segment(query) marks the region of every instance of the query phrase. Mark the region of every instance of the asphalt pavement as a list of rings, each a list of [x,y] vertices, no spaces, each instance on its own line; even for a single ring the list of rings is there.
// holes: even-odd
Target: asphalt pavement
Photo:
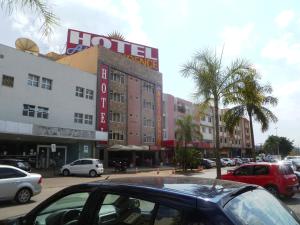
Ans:
[[[157,171],[140,173],[134,174],[116,174],[99,177],[95,178],[85,177],[65,177],[45,178],[43,181],[43,188],[41,194],[32,197],[31,201],[28,204],[20,205],[14,202],[0,202],[0,220],[3,219],[27,213],[28,212],[43,201],[52,195],[66,187],[77,184],[87,182],[95,181],[105,179],[109,177],[109,179],[122,177],[143,176],[183,176],[177,174],[173,175],[172,170],[168,170],[164,171],[160,171],[157,175]],[[300,219],[300,192],[293,197],[294,198],[288,199],[282,199],[282,201],[296,213]],[[196,174],[190,174],[187,176],[210,178],[216,178],[216,169],[209,169]],[[226,173],[227,168],[223,168],[221,173]]]

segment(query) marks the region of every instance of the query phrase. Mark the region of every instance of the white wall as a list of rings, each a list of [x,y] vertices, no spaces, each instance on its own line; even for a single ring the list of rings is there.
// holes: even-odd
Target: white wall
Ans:
[[[91,74],[63,65],[42,57],[38,57],[0,44],[0,54],[4,55],[4,58],[0,58],[0,120],[18,122],[53,127],[58,127],[85,130],[95,130],[96,108],[96,75]],[[45,107],[49,108],[49,118],[45,119],[34,117],[22,116],[23,104],[28,104]],[[93,125],[80,124],[74,123],[74,112],[93,115]],[[92,100],[75,96],[75,87],[78,86],[90,89],[94,91],[94,99]],[[27,85],[28,72],[40,76],[40,87],[35,87]],[[14,76],[14,87],[10,88],[2,85],[2,75]],[[49,90],[41,88],[41,78],[44,77],[53,80],[52,86],[52,90]]]

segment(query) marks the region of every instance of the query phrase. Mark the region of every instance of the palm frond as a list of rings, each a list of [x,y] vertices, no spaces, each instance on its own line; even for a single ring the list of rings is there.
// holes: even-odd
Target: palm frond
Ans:
[[[225,124],[225,126],[229,133],[232,135],[236,126],[238,125],[241,119],[245,114],[246,110],[244,106],[236,106],[226,111],[223,117]]]

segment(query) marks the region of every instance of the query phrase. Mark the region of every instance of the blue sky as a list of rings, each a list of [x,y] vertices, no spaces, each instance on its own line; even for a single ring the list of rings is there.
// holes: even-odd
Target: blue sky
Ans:
[[[242,0],[192,0],[188,1],[178,0],[120,0],[116,1],[102,0],[57,0],[51,1],[52,7],[61,20],[61,26],[55,28],[54,34],[49,38],[41,38],[39,31],[40,23],[33,14],[20,13],[9,16],[0,11],[0,43],[13,46],[16,39],[21,36],[29,37],[39,44],[42,54],[51,51],[62,52],[66,41],[68,27],[93,33],[104,34],[117,30],[124,34],[128,41],[149,45],[159,49],[160,65],[160,70],[163,74],[164,92],[193,101],[191,96],[194,88],[192,81],[182,77],[179,71],[182,65],[190,59],[197,50],[208,48],[220,50],[224,44],[224,66],[236,58],[245,58],[254,64],[261,74],[263,83],[270,83],[274,89],[274,95],[279,98],[279,105],[273,109],[279,119],[279,123],[271,125],[270,130],[262,134],[257,123],[255,126],[256,144],[263,143],[267,136],[276,132],[274,127],[278,127],[278,135],[285,136],[295,141],[296,146],[300,145],[300,106],[300,75],[300,1],[296,0]]]

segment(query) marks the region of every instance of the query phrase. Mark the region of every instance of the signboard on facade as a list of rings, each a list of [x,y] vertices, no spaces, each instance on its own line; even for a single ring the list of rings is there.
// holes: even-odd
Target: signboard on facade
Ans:
[[[140,63],[154,70],[159,70],[158,49],[130,42],[113,39],[105,36],[85,32],[71,29],[68,30],[66,53],[68,55],[70,55],[83,50],[90,47],[99,45],[104,47],[114,52],[120,53],[131,59]]]
[[[155,96],[156,100],[156,145],[161,146],[162,140],[162,90],[160,86],[156,86]]]
[[[51,150],[52,152],[56,152],[56,144],[51,144]]]
[[[84,145],[83,147],[84,151],[84,153],[88,153],[89,148],[88,145]]]
[[[99,86],[99,95],[98,100],[99,98],[98,107],[97,126],[97,130],[104,132],[108,132],[108,75],[109,69],[108,71],[108,66],[104,64],[100,64],[99,75],[99,80],[98,78]]]

